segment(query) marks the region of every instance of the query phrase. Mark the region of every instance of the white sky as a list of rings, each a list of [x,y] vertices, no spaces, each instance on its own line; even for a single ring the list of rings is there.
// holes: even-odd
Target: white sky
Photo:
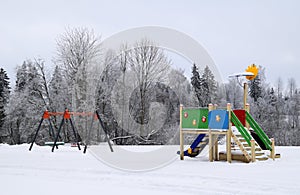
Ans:
[[[66,27],[84,27],[93,28],[95,32],[105,38],[115,33],[131,28],[152,25],[166,27],[178,30],[190,36],[199,42],[209,53],[214,60],[224,80],[233,72],[243,72],[248,65],[253,63],[266,67],[267,81],[275,83],[278,77],[282,78],[285,85],[289,77],[294,77],[300,85],[300,41],[300,1],[283,0],[279,1],[272,0],[242,1],[222,1],[215,0],[211,1],[193,0],[186,1],[178,0],[163,1],[159,0],[114,1],[80,0],[51,0],[46,1],[36,0],[0,0],[0,67],[4,67],[8,71],[9,77],[15,77],[15,66],[21,64],[25,59],[41,58],[45,59],[47,65],[51,66],[55,50],[55,38],[64,32]]]

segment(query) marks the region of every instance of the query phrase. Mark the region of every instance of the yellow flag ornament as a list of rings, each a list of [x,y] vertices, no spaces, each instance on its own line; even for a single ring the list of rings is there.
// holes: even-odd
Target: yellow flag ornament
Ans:
[[[251,80],[255,79],[258,74],[259,69],[255,64],[251,64],[253,65],[248,66],[246,70],[246,72],[250,72],[253,73],[253,76],[246,76],[246,79]]]

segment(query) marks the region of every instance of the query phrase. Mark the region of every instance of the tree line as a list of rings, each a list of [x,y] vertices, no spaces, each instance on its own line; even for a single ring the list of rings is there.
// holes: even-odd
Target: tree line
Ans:
[[[0,71],[0,143],[19,144],[31,142],[43,113],[46,109],[52,112],[63,112],[66,108],[75,112],[92,112],[97,110],[112,141],[116,144],[178,144],[179,140],[179,105],[194,107],[206,107],[210,102],[224,107],[228,101],[235,108],[242,108],[242,88],[237,80],[231,78],[227,84],[218,83],[208,66],[195,64],[192,65],[192,78],[187,78],[182,70],[172,68],[172,60],[164,50],[148,39],[137,40],[134,45],[123,44],[118,51],[107,50],[101,46],[101,41],[92,30],[84,28],[69,29],[57,39],[56,47],[56,53],[53,57],[53,66],[48,65],[41,59],[26,60],[16,68],[16,82],[11,89],[9,79],[6,72],[2,67]],[[248,81],[250,90],[249,99],[252,114],[270,137],[274,137],[278,145],[299,145],[298,138],[299,132],[299,107],[300,95],[294,79],[289,79],[288,88],[284,89],[280,79],[275,87],[267,83],[264,74],[264,68],[260,67],[259,75],[252,81]],[[83,143],[86,139],[90,130],[92,144],[105,141],[104,133],[99,124],[95,122],[93,117],[79,116],[74,116],[73,121]],[[42,146],[44,142],[53,140],[54,136],[48,128],[48,124],[44,122],[36,140]],[[69,124],[65,123],[59,139],[66,142],[73,142],[74,138]],[[57,132],[62,116],[52,116],[51,122]]]

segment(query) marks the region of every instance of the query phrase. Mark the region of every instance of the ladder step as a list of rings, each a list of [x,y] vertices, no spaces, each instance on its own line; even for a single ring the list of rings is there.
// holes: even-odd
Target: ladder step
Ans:
[[[266,154],[263,152],[255,152],[255,156],[262,156]],[[249,155],[252,155],[250,151]]]
[[[256,160],[261,161],[268,160],[268,157],[264,156],[259,156],[255,158]]]
[[[245,150],[250,151],[251,151],[251,147],[244,147]],[[255,147],[255,151],[262,151],[261,148]]]
[[[255,153],[256,156],[262,156],[266,154],[263,153]]]

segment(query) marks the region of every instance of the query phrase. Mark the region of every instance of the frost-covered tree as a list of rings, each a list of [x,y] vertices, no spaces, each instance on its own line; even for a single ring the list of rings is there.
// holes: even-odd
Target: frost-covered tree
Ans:
[[[263,91],[262,86],[262,81],[263,83],[262,79],[264,79],[264,70],[260,65],[259,70],[259,72],[257,76],[252,80],[249,81],[249,86],[250,90],[249,94],[252,99],[253,97],[254,102],[257,102],[259,98],[261,98],[263,95],[262,89]]]
[[[100,39],[95,35],[93,31],[86,28],[75,28],[71,29],[67,29],[65,33],[59,36],[57,40],[57,54],[55,57],[55,63],[63,69],[62,73],[66,80],[68,97],[71,101],[71,107],[67,109],[79,112],[95,111],[95,102],[96,80],[95,75],[97,75],[96,70],[95,72],[96,63],[98,63],[98,58],[100,54]],[[87,118],[82,117],[74,117],[75,123],[80,135],[86,135],[87,128],[88,124]],[[69,105],[69,102],[62,102],[63,105]]]
[[[196,65],[197,64],[193,64],[192,71],[191,83],[194,89],[194,91],[199,103],[199,106],[203,107],[207,107],[209,103],[216,103],[217,92],[217,82],[215,81],[213,73],[211,71],[208,66],[205,67],[201,76]]]
[[[295,137],[299,137],[299,117],[300,113],[299,96],[297,89],[296,83],[295,79],[289,77],[288,82],[287,90],[287,94],[285,97],[285,107],[288,125],[288,139],[284,141],[288,142],[286,144],[290,145],[294,144],[297,145],[298,143],[297,139],[295,139]]]
[[[204,70],[201,77],[201,85],[203,93],[202,97],[203,99],[204,105],[208,105],[210,103],[214,103],[215,99],[216,99],[217,89],[217,84],[214,78],[214,76],[212,72],[211,71],[207,65],[204,69]]]
[[[67,90],[68,88],[65,77],[63,75],[62,70],[59,66],[55,66],[55,67],[51,80],[49,84],[49,90],[51,102],[50,108],[51,106],[51,111],[56,112],[62,112],[66,109],[64,108],[69,108],[71,105],[70,99],[68,96],[68,92]]]
[[[0,144],[3,140],[2,141],[2,136],[4,139],[7,134],[6,132],[6,128],[4,128],[4,124],[6,117],[6,108],[9,101],[10,93],[10,89],[11,89],[9,85],[10,85],[9,77],[7,75],[6,71],[2,68],[0,68]]]
[[[136,110],[134,118],[140,125],[141,123],[140,135],[145,134],[143,125],[147,123],[149,111],[148,110],[147,102],[149,102],[149,97],[151,97],[151,94],[149,94],[150,88],[157,83],[163,83],[166,81],[171,62],[164,53],[164,51],[160,48],[150,41],[146,39],[142,39],[135,44],[132,49],[128,51],[128,65],[133,73],[134,77],[134,85],[138,90],[138,98],[136,103],[132,109]]]
[[[11,143],[17,144],[22,143],[30,142],[34,133],[34,129],[39,121],[44,110],[47,109],[47,102],[45,94],[46,94],[45,89],[43,85],[43,74],[39,66],[41,65],[39,61],[34,62],[29,60],[23,63],[22,66],[18,67],[17,70],[16,86],[10,102],[8,108],[8,114],[9,128]]]
[[[242,107],[243,99],[243,95],[242,87],[241,87],[236,79],[231,79],[228,81],[230,82],[225,84],[226,92],[226,99],[227,103],[231,103],[233,108],[234,108],[238,109]]]
[[[199,106],[203,107],[204,105],[203,99],[202,97],[203,93],[201,85],[201,79],[198,69],[197,65],[194,63],[192,68],[192,72],[191,83],[193,87],[195,94],[198,100]]]
[[[18,67],[17,66],[16,82],[15,91],[23,91],[25,87],[25,86],[27,83],[27,63],[24,61],[22,65]]]
[[[184,74],[184,71],[180,69],[179,70],[173,69],[172,69],[169,74],[168,77],[168,86],[170,86],[172,90],[176,93],[179,99],[180,103],[184,105],[185,106],[193,106],[192,99],[191,87],[189,82]]]
[[[100,53],[100,46],[99,39],[94,33],[94,32],[86,28],[75,28],[73,29],[67,29],[65,33],[60,36],[57,40],[57,54],[55,58],[55,61],[57,65],[63,68],[63,72],[67,82],[69,98],[73,97],[72,98],[72,108],[78,111],[83,111],[87,109],[93,109],[86,103],[90,100],[87,99],[92,96],[90,89],[94,92],[95,88],[92,86],[96,83],[90,83],[88,80],[94,64],[95,64]]]

